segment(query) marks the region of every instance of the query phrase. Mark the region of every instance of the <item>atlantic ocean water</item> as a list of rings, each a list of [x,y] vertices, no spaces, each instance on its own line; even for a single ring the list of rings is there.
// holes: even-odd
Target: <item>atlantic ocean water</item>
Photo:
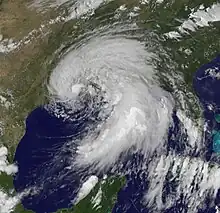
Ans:
[[[84,106],[77,111],[73,112],[70,117],[76,119],[66,119],[57,116],[45,106],[40,106],[31,112],[26,121],[26,131],[17,148],[14,160],[18,166],[18,172],[15,176],[14,181],[15,188],[19,193],[29,188],[31,192],[21,200],[25,208],[30,209],[38,213],[47,213],[54,212],[59,209],[71,207],[74,199],[79,191],[81,184],[91,175],[100,175],[100,173],[95,174],[86,168],[76,169],[72,168],[71,166],[76,154],[77,146],[81,139],[90,131],[98,125],[100,121],[98,117],[99,105],[92,115],[88,111],[86,101]],[[215,120],[215,114],[220,112],[220,86],[218,78],[216,77],[220,70],[220,55],[214,60],[198,69],[195,73],[193,83],[195,91],[199,98],[204,110],[204,116],[209,130],[220,130],[220,126]],[[139,162],[143,161],[142,156],[137,153],[129,157],[129,166],[138,169],[128,173],[124,171],[127,182],[125,186],[119,191],[117,201],[113,209],[113,213],[130,213],[141,212],[145,213],[152,212],[151,209],[145,206],[142,198],[148,189],[147,172],[139,169],[138,167]],[[187,145],[183,142],[186,137],[186,131],[181,129],[180,122],[174,110],[173,115],[173,125],[170,126],[167,140],[168,146],[167,153],[171,150],[181,156]],[[174,206],[162,212],[167,213],[187,212],[187,206],[184,202],[184,199],[179,199]],[[206,161],[209,161],[215,150],[213,150],[213,139],[212,134],[206,132],[205,136],[207,140]],[[166,198],[166,193],[170,194],[175,184],[168,180],[163,184],[164,190],[164,201]],[[207,205],[206,209],[198,209],[198,213],[208,213],[215,212],[215,208],[209,205],[209,198],[207,198]],[[58,109],[66,110],[64,106],[58,104]],[[210,74],[210,69],[215,70]],[[181,143],[176,143],[176,141],[181,141]],[[211,104],[212,110],[209,109]],[[127,164],[125,161],[125,169]]]

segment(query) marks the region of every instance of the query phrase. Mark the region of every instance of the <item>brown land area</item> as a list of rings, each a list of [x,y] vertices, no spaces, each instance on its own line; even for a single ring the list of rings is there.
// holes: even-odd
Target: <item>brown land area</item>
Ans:
[[[5,108],[4,104],[0,104],[0,121],[3,122],[4,129],[3,136],[0,136],[0,145],[3,144],[10,149],[9,161],[11,161],[14,153],[14,150],[24,131],[24,124],[25,118],[30,111],[43,100],[41,99],[43,91],[42,86],[43,79],[47,77],[45,61],[48,55],[52,55],[53,51],[53,48],[49,49],[48,40],[50,38],[51,32],[55,31],[63,24],[54,24],[48,25],[49,20],[53,19],[57,16],[58,12],[56,9],[49,9],[43,13],[36,10],[36,8],[31,8],[27,6],[30,1],[20,0],[0,0],[0,38],[2,34],[4,39],[12,39],[16,42],[20,41],[31,32],[36,29],[36,33],[31,37],[31,41],[26,44],[22,44],[16,49],[7,53],[0,53],[0,95],[7,96],[6,91],[10,90],[10,91],[13,96],[14,107]],[[42,30],[39,30],[43,23],[46,27]]]

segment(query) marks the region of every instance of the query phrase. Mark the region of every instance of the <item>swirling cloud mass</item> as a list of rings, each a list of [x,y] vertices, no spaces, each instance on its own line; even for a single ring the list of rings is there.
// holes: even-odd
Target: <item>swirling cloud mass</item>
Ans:
[[[189,213],[204,208],[203,203],[208,195],[217,196],[216,182],[211,183],[208,177],[210,165],[201,159],[188,156],[184,157],[194,150],[198,151],[204,147],[204,142],[201,137],[200,131],[182,111],[178,110],[176,115],[181,125],[179,134],[183,136],[173,139],[176,147],[184,143],[192,150],[184,149],[180,158],[175,149],[168,152],[169,148],[168,135],[171,126],[176,125],[173,116],[175,109],[175,101],[171,94],[161,88],[156,75],[157,71],[151,60],[158,56],[150,51],[147,44],[136,39],[122,35],[118,36],[108,33],[103,34],[99,32],[75,45],[68,50],[51,74],[48,86],[52,99],[65,104],[74,111],[86,100],[91,100],[86,112],[90,117],[96,111],[95,116],[100,118],[95,128],[90,128],[81,140],[73,143],[77,144],[76,153],[72,163],[73,167],[81,167],[88,166],[102,173],[111,168],[119,168],[122,162],[121,168],[125,165],[124,161],[129,161],[127,156],[138,153],[145,159],[140,165],[140,170],[146,170],[149,183],[148,189],[142,201],[154,212],[172,208],[179,202],[186,203]],[[178,186],[173,196],[172,192],[165,192],[167,175],[172,173],[174,180],[178,180]],[[219,173],[217,164],[212,172],[217,177]],[[198,190],[193,187],[194,181],[198,184],[202,181]],[[127,162],[131,169],[132,171],[132,162]],[[199,173],[188,173],[192,170]],[[64,112],[63,117],[68,116]],[[187,141],[182,138],[188,137]],[[184,195],[184,200],[180,201]],[[177,169],[180,165],[181,170]]]
[[[123,37],[104,36],[92,38],[80,47],[74,47],[60,62],[52,74],[50,79],[49,86],[52,96],[56,96],[58,100],[72,105],[72,107],[79,106],[75,103],[88,92],[90,98],[96,95],[102,95],[105,100],[106,104],[102,106],[99,116],[104,117],[108,114],[108,118],[101,122],[95,131],[99,131],[98,135],[94,135],[94,132],[90,132],[80,143],[77,150],[76,164],[81,165],[94,163],[100,169],[108,167],[115,163],[123,153],[126,153],[132,149],[138,151],[147,156],[155,151],[163,148],[164,141],[166,138],[174,103],[170,94],[159,87],[156,83],[154,77],[154,68],[150,62],[154,54],[147,51],[147,47],[139,41]],[[94,90],[94,85],[100,89]]]

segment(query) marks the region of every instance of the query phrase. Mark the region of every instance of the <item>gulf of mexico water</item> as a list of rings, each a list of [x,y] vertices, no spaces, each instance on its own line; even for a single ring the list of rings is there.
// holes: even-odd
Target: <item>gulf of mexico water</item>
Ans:
[[[190,14],[190,10],[186,9],[184,4],[175,3],[169,7],[169,2],[157,3],[130,2],[126,5],[112,2],[102,5],[97,1],[95,13],[80,24],[88,26],[87,32],[80,36],[62,56],[60,61],[50,77],[48,89],[51,99],[51,103],[40,107],[31,112],[26,121],[26,133],[19,143],[15,156],[15,160],[18,164],[19,171],[15,177],[14,184],[17,191],[21,192],[30,187],[30,193],[23,198],[22,202],[25,207],[38,213],[49,212],[54,212],[59,209],[71,207],[74,203],[83,184],[90,176],[95,176],[100,179],[106,174],[110,176],[118,175],[125,176],[127,181],[126,186],[119,191],[117,201],[112,211],[120,213],[147,212],[215,212],[215,207],[218,203],[218,193],[219,184],[216,180],[219,176],[218,156],[215,156],[219,149],[213,146],[213,134],[217,135],[218,127],[215,117],[218,113],[218,81],[213,75],[218,73],[218,69],[205,72],[209,68],[218,67],[219,58],[198,69],[204,63],[208,61],[215,52],[201,61],[202,55],[189,49],[193,43],[195,47],[205,40],[207,35],[201,38],[200,34],[196,32],[197,23],[194,19],[193,32],[185,37],[186,29],[179,27],[180,32],[171,31],[177,23],[169,27],[168,20],[174,18],[183,17],[185,13]],[[199,100],[203,105],[205,121],[201,126],[195,121]],[[169,17],[165,15],[171,11],[175,11],[176,7],[185,11]],[[71,12],[71,17],[75,17],[74,12],[78,14],[87,7],[80,6]],[[103,13],[106,6],[109,10],[106,17]],[[158,17],[158,11],[164,11],[164,16]],[[192,93],[194,88],[199,99]],[[185,25],[191,23],[192,20],[186,20]],[[193,80],[193,87],[188,79]],[[163,22],[164,17],[169,19]]]

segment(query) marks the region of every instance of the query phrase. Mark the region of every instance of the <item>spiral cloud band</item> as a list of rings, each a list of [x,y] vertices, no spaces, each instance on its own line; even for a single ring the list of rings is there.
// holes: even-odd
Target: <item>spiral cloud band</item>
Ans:
[[[171,119],[171,115],[173,107],[173,101],[170,95],[158,86],[154,77],[154,68],[150,63],[151,57],[155,57],[152,53],[148,52],[144,44],[136,40],[124,37],[103,36],[92,38],[80,47],[73,48],[60,62],[53,72],[50,79],[49,85],[49,89],[54,96],[60,101],[67,102],[74,108],[81,95],[84,97],[87,92],[91,98],[94,92],[101,93],[104,98],[106,103],[101,111],[103,116],[103,114],[109,114],[108,118],[97,126],[99,132],[98,136],[91,132],[80,142],[77,151],[76,163],[79,165],[96,164],[98,169],[102,169],[113,165],[119,158],[122,154],[132,150],[140,151],[146,156],[158,149],[162,149],[163,145]],[[96,85],[99,89],[95,91],[92,89],[92,85]]]
[[[115,25],[90,32],[79,37],[73,45],[61,52],[60,59],[50,76],[47,86],[49,91],[50,103],[34,110],[27,119],[27,130],[17,150],[16,159],[19,164],[19,169],[15,182],[19,193],[28,187],[37,190],[32,196],[25,196],[24,202],[28,208],[41,212],[40,207],[47,203],[51,204],[45,211],[53,211],[77,203],[87,195],[103,176],[126,176],[126,184],[120,191],[113,212],[134,212],[132,208],[139,209],[144,209],[144,212],[171,212],[175,210],[189,213],[200,212],[207,212],[207,208],[214,208],[218,203],[220,185],[218,181],[220,174],[219,165],[212,159],[208,159],[209,153],[204,135],[205,129],[198,125],[186,115],[186,108],[180,109],[177,98],[183,99],[174,94],[178,89],[176,79],[180,79],[181,75],[173,77],[166,68],[165,72],[173,83],[173,93],[171,94],[161,87],[161,74],[156,63],[161,60],[158,56],[165,49],[154,50],[154,41],[159,47],[159,43],[152,33],[146,32],[142,35],[135,25],[119,27]],[[23,148],[29,148],[27,158],[35,163],[26,165],[26,161],[20,153]],[[27,146],[30,140],[34,142],[34,147]],[[128,204],[120,203],[120,195]],[[50,201],[54,197],[61,203]],[[129,204],[131,199],[138,207]],[[123,210],[129,206],[130,210]],[[212,200],[207,204],[207,199]],[[52,189],[48,192],[44,189]]]

